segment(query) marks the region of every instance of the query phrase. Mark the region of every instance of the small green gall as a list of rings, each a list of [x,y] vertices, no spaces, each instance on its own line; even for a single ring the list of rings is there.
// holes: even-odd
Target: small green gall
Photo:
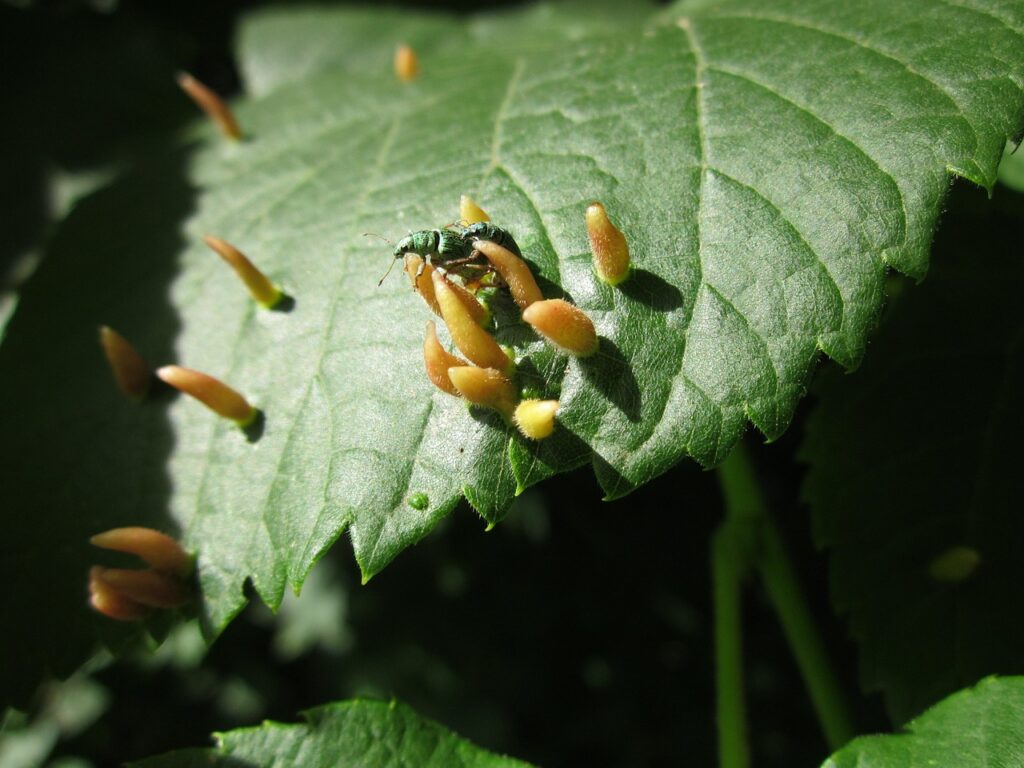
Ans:
[[[975,548],[964,546],[954,546],[933,559],[928,568],[929,574],[934,580],[945,583],[958,583],[967,580],[975,571],[981,562],[981,555]]]

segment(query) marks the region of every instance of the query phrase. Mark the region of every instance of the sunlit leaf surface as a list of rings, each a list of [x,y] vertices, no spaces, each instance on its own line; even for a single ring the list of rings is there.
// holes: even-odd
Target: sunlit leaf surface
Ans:
[[[1005,142],[1021,125],[1024,43],[1020,2],[746,2],[707,9],[673,6],[646,18],[634,8],[603,18],[572,5],[458,19],[343,10],[275,11],[256,16],[242,29],[239,57],[252,93],[235,105],[249,138],[235,145],[198,126],[188,144],[78,206],[22,300],[0,353],[0,421],[6,432],[0,482],[14,502],[3,552],[5,646],[22,661],[0,677],[24,690],[43,668],[66,670],[88,650],[94,634],[83,596],[87,534],[120,524],[149,523],[179,534],[198,555],[201,616],[213,636],[243,607],[246,580],[273,607],[345,529],[366,577],[371,577],[466,498],[489,523],[498,522],[518,489],[589,461],[609,498],[619,497],[689,455],[707,466],[723,460],[750,420],[770,439],[784,432],[820,350],[847,366],[858,364],[880,305],[886,265],[920,277],[951,172],[990,187]],[[364,232],[395,238],[455,220],[461,193],[469,193],[516,238],[548,296],[567,295],[593,318],[602,340],[599,354],[583,362],[551,352],[508,308],[499,314],[498,337],[517,351],[520,384],[561,401],[555,437],[529,444],[500,420],[435,390],[423,374],[420,350],[428,311],[399,274],[377,287],[391,248]],[[223,377],[265,412],[262,434],[247,436],[192,401],[160,394],[141,406],[118,399],[94,343],[97,323],[117,327],[154,364],[175,362]],[[596,198],[628,236],[636,272],[620,289],[600,284],[591,267],[582,211]],[[262,312],[199,239],[213,233],[241,247],[295,298],[289,311]],[[391,72],[392,51],[406,39],[420,51],[422,75],[408,85]]]

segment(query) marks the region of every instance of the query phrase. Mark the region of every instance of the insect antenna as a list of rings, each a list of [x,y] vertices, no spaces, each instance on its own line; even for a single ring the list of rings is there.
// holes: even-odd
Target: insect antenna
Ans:
[[[393,247],[396,246],[394,242],[382,235],[372,232],[364,232],[362,237],[374,237],[382,240]],[[382,285],[384,281],[390,273],[397,259],[392,259],[392,260],[387,270],[382,278],[378,281],[378,288]]]
[[[387,270],[378,283],[378,287],[380,287],[393,269],[394,265],[398,258],[393,258]]]
[[[375,237],[382,240],[387,243],[393,247],[396,246],[394,242],[384,236],[377,233],[371,232],[366,232],[361,235],[364,237]]]

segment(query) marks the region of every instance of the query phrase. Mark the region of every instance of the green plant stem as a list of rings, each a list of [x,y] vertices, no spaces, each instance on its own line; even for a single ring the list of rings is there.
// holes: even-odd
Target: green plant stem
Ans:
[[[845,697],[830,662],[825,648],[780,537],[773,523],[766,518],[761,527],[757,567],[764,586],[777,614],[810,696],[830,750],[835,751],[852,739],[855,734]]]
[[[780,537],[770,518],[755,474],[744,446],[740,443],[718,470],[726,508],[726,521],[715,537],[730,533],[734,544],[729,554],[737,560],[736,568],[741,570],[749,566],[756,568],[780,621],[785,636],[794,655],[830,749],[835,750],[851,739],[855,733],[843,693],[829,661],[826,651]],[[715,565],[716,652],[720,652],[723,644],[731,646],[732,640],[718,637],[717,630],[732,631],[717,619],[719,567]],[[718,662],[716,671],[721,679],[723,665]],[[719,728],[720,744],[724,738],[720,719]],[[734,630],[740,632],[740,623],[737,617]],[[719,698],[723,693],[720,680]]]
[[[742,581],[745,569],[744,559],[737,546],[737,538],[733,528],[727,520],[713,536],[711,547],[716,678],[716,711],[720,768],[748,768],[749,754],[743,680],[741,608]]]
[[[753,563],[753,533],[761,512],[760,493],[749,467],[731,457],[718,468],[725,504],[726,517],[713,537],[711,547],[714,610],[716,681],[716,710],[720,768],[747,768],[750,763],[747,723],[743,679],[742,632],[742,583]]]

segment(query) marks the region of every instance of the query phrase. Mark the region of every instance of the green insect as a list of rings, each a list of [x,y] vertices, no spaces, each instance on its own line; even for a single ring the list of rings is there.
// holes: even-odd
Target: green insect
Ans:
[[[476,270],[475,274],[494,272],[490,266],[471,245],[476,240],[486,240],[495,242],[521,256],[521,252],[513,237],[507,231],[488,222],[481,222],[466,226],[450,227],[412,232],[398,242],[393,253],[395,260],[402,259],[406,254],[413,253],[420,255],[424,260],[417,273],[418,278],[427,263],[460,275]]]
[[[420,255],[428,262],[442,264],[454,261],[462,261],[471,255],[473,250],[471,244],[462,235],[461,231],[454,229],[441,229],[423,230],[411,233],[399,241],[394,250],[395,259],[403,258],[407,253],[415,253]]]
[[[522,254],[516,242],[509,232],[488,222],[479,222],[460,229],[461,236],[470,246],[474,240],[481,240],[494,242],[509,250],[522,259]]]

